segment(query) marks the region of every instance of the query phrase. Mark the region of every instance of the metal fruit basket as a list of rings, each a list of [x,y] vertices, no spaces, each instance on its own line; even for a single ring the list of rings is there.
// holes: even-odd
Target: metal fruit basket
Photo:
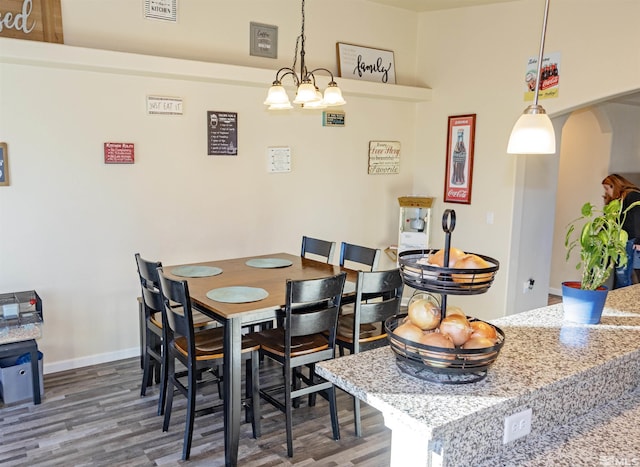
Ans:
[[[462,295],[480,294],[486,292],[492,284],[499,266],[499,261],[485,255],[475,254],[490,264],[489,268],[465,269],[434,266],[428,263],[429,257],[439,251],[434,249],[425,250],[407,250],[399,253],[398,260],[405,284],[416,289],[431,292],[447,294]]]
[[[485,378],[489,367],[495,362],[504,343],[505,336],[502,330],[492,325],[495,329],[498,337],[496,344],[490,347],[478,349],[464,349],[460,348],[448,349],[426,345],[408,340],[395,334],[395,330],[404,320],[407,314],[400,314],[387,319],[384,325],[391,348],[396,355],[396,362],[401,371],[415,377],[438,383],[451,384],[460,384],[476,382]],[[469,322],[482,321],[468,316]]]
[[[499,267],[499,261],[490,257],[473,253],[488,263],[489,267],[469,269],[442,267],[429,264],[430,256],[434,254],[439,250],[427,249],[420,250],[409,250],[398,253],[398,262],[403,276],[403,280],[406,285],[418,290],[429,292],[439,293],[443,295],[443,309],[446,309],[446,294],[463,295],[480,294],[486,292],[492,284]],[[449,264],[451,244],[451,235],[456,225],[456,215],[454,210],[448,209],[443,212],[442,225],[445,236],[444,259],[443,264]]]

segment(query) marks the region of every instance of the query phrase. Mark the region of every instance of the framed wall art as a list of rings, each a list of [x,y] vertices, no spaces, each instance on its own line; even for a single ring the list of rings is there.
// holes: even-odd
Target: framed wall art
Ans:
[[[8,151],[6,143],[0,143],[0,186],[8,186],[9,184],[8,157]]]
[[[379,175],[398,174],[399,172],[400,158],[400,148],[401,146],[399,141],[370,141],[369,146],[368,173],[370,175]]]
[[[250,55],[271,58],[277,58],[278,27],[277,26],[251,22],[250,25]]]
[[[467,115],[453,116],[448,117],[448,128],[444,198],[445,202],[465,204],[471,204],[474,152],[476,113]]]
[[[396,84],[394,55],[394,51],[373,48],[338,42],[336,45],[338,62],[338,76],[346,78],[394,84]]]

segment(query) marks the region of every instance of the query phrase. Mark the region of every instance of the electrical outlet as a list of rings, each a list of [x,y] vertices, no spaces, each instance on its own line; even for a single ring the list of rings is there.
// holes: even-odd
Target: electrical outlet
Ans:
[[[527,435],[531,432],[532,414],[532,409],[528,409],[512,415],[505,418],[503,444],[506,444],[514,440]]]

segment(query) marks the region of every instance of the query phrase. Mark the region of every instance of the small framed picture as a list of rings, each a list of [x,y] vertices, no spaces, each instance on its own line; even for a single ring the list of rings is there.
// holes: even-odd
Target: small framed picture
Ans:
[[[448,128],[444,201],[454,203],[471,204],[471,195],[473,171],[475,130],[476,114],[468,114],[470,115],[452,116],[448,118]]]
[[[9,184],[8,157],[7,143],[0,143],[0,186],[8,186]]]
[[[277,26],[251,22],[250,25],[250,55],[277,59],[277,50],[278,30]]]

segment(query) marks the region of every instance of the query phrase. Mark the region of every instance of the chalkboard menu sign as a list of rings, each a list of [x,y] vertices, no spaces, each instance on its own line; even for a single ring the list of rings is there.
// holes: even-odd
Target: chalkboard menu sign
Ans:
[[[238,151],[237,144],[238,137],[237,132],[237,113],[233,112],[207,111],[208,147],[208,155],[237,156]]]

